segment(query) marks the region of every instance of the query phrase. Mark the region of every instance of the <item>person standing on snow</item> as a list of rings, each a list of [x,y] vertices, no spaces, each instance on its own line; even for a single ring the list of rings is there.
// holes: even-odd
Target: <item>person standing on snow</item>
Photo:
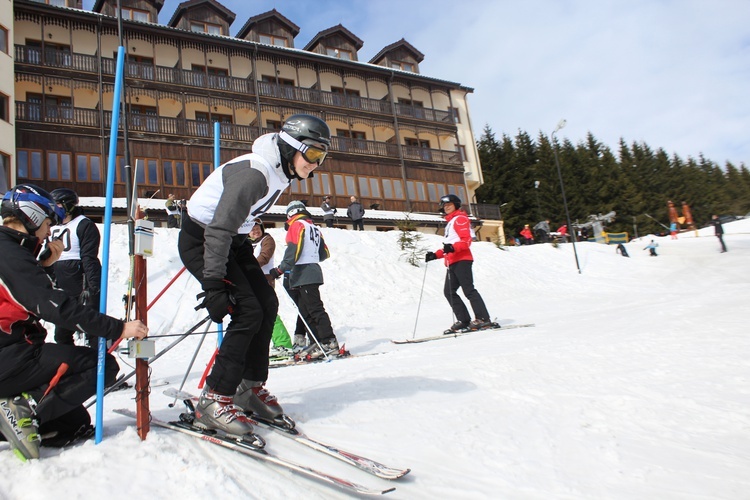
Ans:
[[[100,233],[95,223],[83,215],[83,210],[78,206],[79,200],[77,193],[70,188],[57,188],[50,193],[57,205],[66,211],[62,225],[51,227],[52,238],[62,240],[64,247],[62,254],[52,267],[56,284],[70,296],[78,299],[81,304],[99,310],[100,295],[99,290],[101,279],[101,264],[99,259]],[[74,345],[74,331],[57,324],[54,335],[55,343]],[[85,339],[90,347],[97,347],[97,336],[91,335]]]
[[[272,287],[275,287],[275,281],[268,272],[275,267],[274,255],[276,247],[274,238],[269,234],[265,232],[265,228],[261,219],[256,219],[255,224],[249,234],[249,238],[253,247],[254,254],[267,280]],[[279,315],[277,313],[272,335],[272,342],[273,346],[268,354],[272,357],[277,356],[291,355],[292,344],[291,339]]]
[[[440,198],[440,211],[445,214],[446,224],[443,248],[425,255],[425,261],[429,262],[444,257],[447,270],[444,288],[444,294],[451,306],[457,320],[445,333],[449,334],[467,329],[476,330],[493,327],[489,314],[480,293],[474,288],[472,268],[473,264],[473,258],[470,248],[472,238],[470,222],[465,211],[461,210],[461,201],[456,195],[450,194]],[[473,322],[465,305],[457,293],[459,286],[470,303],[475,316]]]
[[[529,245],[533,244],[534,243],[534,239],[530,228],[528,224],[527,223],[521,231],[520,230],[520,235],[522,238],[522,244]]]
[[[364,231],[363,218],[365,211],[357,197],[352,195],[350,198],[350,203],[347,210],[347,216],[352,220],[353,226],[353,230],[359,230]]]
[[[721,253],[727,252],[727,249],[723,239],[724,230],[720,220],[715,213],[712,217],[711,226],[712,224],[715,230],[715,234],[719,241],[721,245]]]
[[[252,434],[253,427],[245,412],[253,412],[257,418],[288,424],[289,420],[276,399],[263,387],[268,377],[269,346],[278,309],[278,300],[255,257],[248,235],[254,225],[254,221],[269,209],[294,179],[307,179],[325,159],[330,143],[330,129],[324,121],[312,115],[299,114],[288,117],[280,132],[262,135],[252,144],[252,152],[235,158],[220,166],[207,177],[188,202],[187,216],[183,222],[178,241],[179,254],[185,266],[201,283],[204,292],[197,297],[204,300],[198,307],[205,307],[213,321],[222,322],[227,313],[231,318],[213,366],[195,409],[195,425],[201,428],[219,430],[231,435]]]
[[[323,218],[325,224],[328,229],[334,227],[334,220],[337,209],[331,205],[331,195],[326,195],[322,204],[321,208],[324,214]]]
[[[656,248],[660,245],[653,240],[651,240],[651,241],[643,250],[649,249],[649,255],[652,256],[658,256],[656,250]]]
[[[281,264],[269,273],[276,278],[284,276],[284,285],[297,306],[300,314],[317,338],[317,344],[313,338],[309,342],[314,346],[308,354],[313,358],[323,356],[323,354],[339,353],[339,345],[332,329],[330,318],[321,299],[319,288],[324,283],[322,271],[319,263],[327,259],[330,255],[321,231],[312,222],[311,216],[302,201],[292,201],[286,208],[288,230],[286,238],[287,246]],[[295,348],[305,346],[306,326],[298,317],[294,340]],[[324,348],[322,353],[320,347]]]
[[[90,415],[82,404],[96,393],[98,351],[87,347],[45,342],[46,332],[42,321],[114,340],[118,338],[144,338],[148,333],[148,327],[138,320],[125,323],[80,303],[78,299],[53,286],[43,267],[51,266],[63,252],[64,244],[59,240],[48,241],[46,250],[39,255],[43,241],[50,236],[50,226],[61,223],[66,214],[49,193],[32,184],[21,184],[8,191],[2,200],[0,215],[3,219],[0,235],[0,312],[0,431],[18,457],[24,460],[39,458],[39,445],[60,447],[93,436]],[[115,382],[119,367],[115,358],[107,353],[105,360],[105,386]]]

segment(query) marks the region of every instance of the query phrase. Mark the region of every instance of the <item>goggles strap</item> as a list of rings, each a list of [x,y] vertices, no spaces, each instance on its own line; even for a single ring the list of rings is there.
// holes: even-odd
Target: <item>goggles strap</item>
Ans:
[[[304,154],[308,150],[309,146],[299,141],[290,135],[283,131],[280,131],[279,136],[285,142],[297,150]]]

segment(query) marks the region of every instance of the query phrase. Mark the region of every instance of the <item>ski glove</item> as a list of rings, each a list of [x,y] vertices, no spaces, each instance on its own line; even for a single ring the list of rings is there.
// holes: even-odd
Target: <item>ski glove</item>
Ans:
[[[429,262],[437,259],[437,257],[435,253],[433,252],[427,252],[425,255],[425,262]]]
[[[455,250],[452,244],[448,243],[445,243],[443,247],[443,252],[446,254],[455,252]]]
[[[272,268],[269,273],[270,276],[275,280],[279,278],[280,276],[284,274],[282,270],[281,269],[277,267],[278,268]]]
[[[194,308],[198,310],[205,307],[209,314],[211,320],[217,323],[221,323],[226,315],[234,312],[236,305],[236,300],[229,288],[233,284],[225,280],[217,279],[206,279],[201,283],[204,291],[197,295],[197,299],[203,298],[203,302]]]

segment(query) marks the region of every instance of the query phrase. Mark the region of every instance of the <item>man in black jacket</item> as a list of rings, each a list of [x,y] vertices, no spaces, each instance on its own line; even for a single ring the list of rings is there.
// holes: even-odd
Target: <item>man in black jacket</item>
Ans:
[[[69,188],[58,188],[51,192],[52,197],[65,212],[63,223],[51,229],[53,239],[58,239],[63,242],[64,248],[59,258],[52,267],[57,287],[65,291],[68,296],[75,298],[82,304],[98,310],[99,306],[101,274],[101,264],[98,257],[100,241],[100,233],[95,223],[83,215],[83,210],[78,206],[79,200],[77,193]],[[54,337],[56,343],[74,345],[73,337],[74,331],[57,324]],[[89,346],[96,347],[96,336],[90,335],[85,338]]]
[[[39,256],[43,241],[49,237],[51,225],[61,223],[65,213],[46,191],[29,184],[14,187],[4,195],[0,210],[3,224],[0,228],[0,367],[0,432],[20,459],[39,458],[40,439],[45,445],[63,446],[79,438],[92,436],[91,419],[83,403],[97,391],[97,351],[85,347],[47,343],[42,320],[110,339],[135,337],[140,339],[147,335],[149,329],[140,321],[123,322],[82,305],[63,291],[54,288],[43,268],[52,265],[64,250],[61,240],[47,241],[47,250]],[[119,369],[114,357],[107,354],[105,365],[105,385],[113,384]]]
[[[721,253],[727,252],[726,246],[723,240],[723,233],[724,235],[723,227],[720,220],[717,215],[713,214],[711,224],[713,225],[715,230],[715,234],[718,239],[720,243],[722,248]]]

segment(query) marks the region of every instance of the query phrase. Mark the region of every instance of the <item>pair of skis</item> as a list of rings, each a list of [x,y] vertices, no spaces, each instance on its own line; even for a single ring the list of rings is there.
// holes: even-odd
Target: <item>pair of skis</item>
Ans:
[[[180,432],[197,438],[285,468],[328,484],[336,486],[350,492],[365,495],[380,495],[396,490],[392,487],[385,489],[374,489],[284,459],[270,453],[263,448],[259,448],[245,441],[196,428],[184,422],[167,422],[152,417],[151,424]],[[321,453],[325,454],[380,478],[391,480],[397,479],[409,473],[410,469],[393,468],[368,458],[338,448],[332,445],[310,438],[297,429],[278,426],[267,422],[254,420],[253,424],[282,435]],[[165,395],[192,402],[197,400],[197,396],[173,389],[164,390]],[[129,410],[114,410],[119,414],[135,419],[135,413]]]
[[[421,343],[430,341],[450,338],[454,338],[474,333],[489,331],[506,330],[520,328],[534,327],[536,324],[516,324],[500,325],[495,323],[493,327],[476,330],[469,330],[469,329],[452,332],[447,332],[441,335],[401,340],[392,340],[393,343],[398,344],[406,344]]]

